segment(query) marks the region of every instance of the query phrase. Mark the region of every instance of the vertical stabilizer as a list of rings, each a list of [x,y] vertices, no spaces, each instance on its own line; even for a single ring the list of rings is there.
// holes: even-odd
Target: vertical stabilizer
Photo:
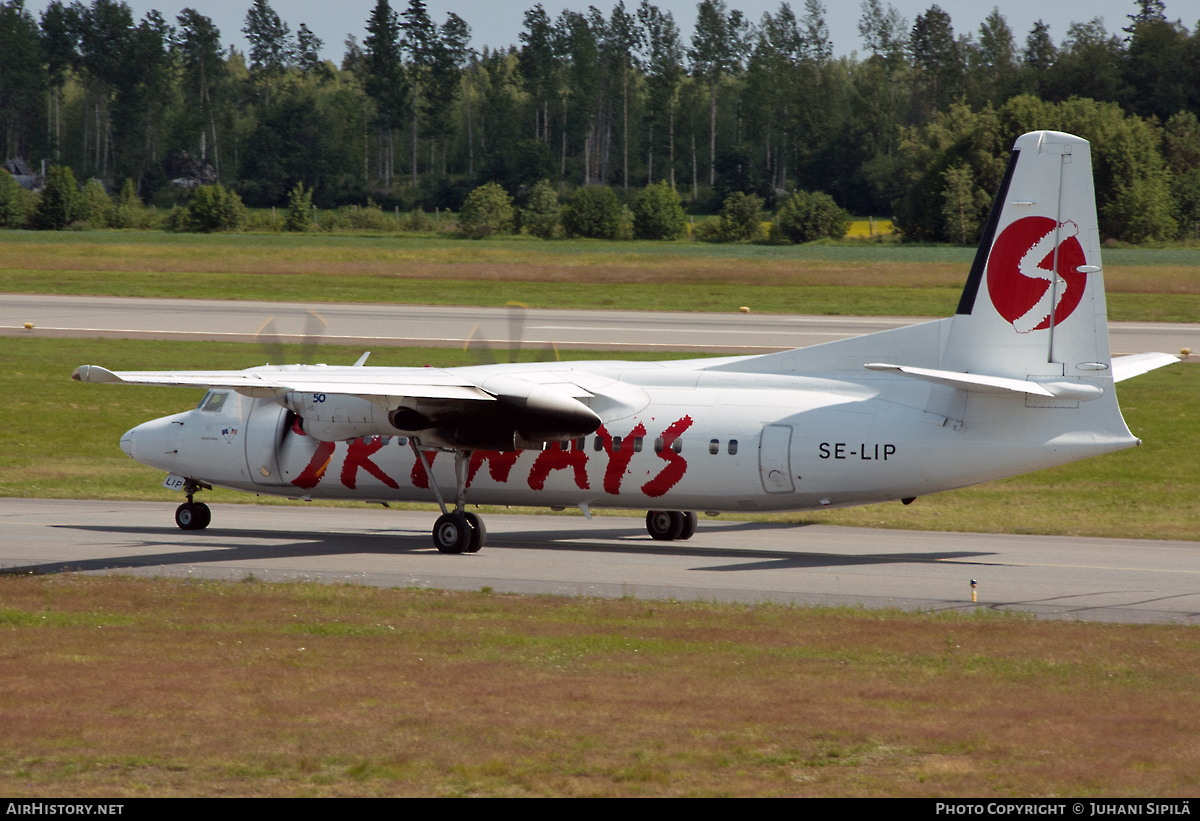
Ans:
[[[1016,141],[1000,191],[994,203],[942,357],[941,368],[953,371],[990,374],[1023,379],[1030,376],[1086,377],[1110,372],[1110,359],[1096,211],[1089,142],[1062,132],[1041,131],[1025,134]]]

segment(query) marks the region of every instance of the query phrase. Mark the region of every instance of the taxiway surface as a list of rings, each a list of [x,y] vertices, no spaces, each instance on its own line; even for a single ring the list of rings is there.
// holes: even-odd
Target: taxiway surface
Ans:
[[[453,307],[337,303],[315,304],[304,303],[28,295],[10,294],[0,299],[0,335],[205,340],[255,342],[256,333],[271,316],[282,341],[301,342],[308,331],[307,311],[316,310],[326,323],[321,332],[322,342],[360,346],[416,346],[461,347],[468,339],[506,349],[514,339],[525,346],[619,351],[689,351],[733,354],[760,353],[806,346],[913,324],[928,318],[772,315],[756,313],[684,313],[531,309],[518,316],[506,308]],[[1156,351],[1175,354],[1185,347],[1200,351],[1200,323],[1110,323],[1110,344],[1114,354]]]
[[[173,505],[161,503],[0,499],[0,573],[84,572],[228,579],[299,580],[390,586],[590,596],[889,607],[935,611],[981,608],[1032,613],[1038,617],[1113,622],[1200,623],[1200,543],[879,530],[818,526],[796,526],[703,519],[693,539],[687,542],[657,543],[646,534],[641,518],[488,515],[488,545],[477,555],[446,556],[432,549],[429,532],[434,513],[290,506],[213,505],[213,524],[208,531],[184,532],[173,526]],[[971,604],[970,580],[978,580],[978,604]]]

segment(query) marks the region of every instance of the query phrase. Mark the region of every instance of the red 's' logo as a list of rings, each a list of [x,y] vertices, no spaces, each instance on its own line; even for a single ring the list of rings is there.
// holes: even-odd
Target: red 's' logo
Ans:
[[[995,241],[987,262],[987,283],[989,296],[997,311],[1020,333],[1048,329],[1050,322],[1052,297],[1056,303],[1053,308],[1055,326],[1069,317],[1081,300],[1086,287],[1086,274],[1079,272],[1078,267],[1086,264],[1084,253],[1077,236],[1078,226],[1070,220],[1058,225],[1058,281],[1055,289],[1051,288],[1055,258],[1055,219],[1031,216],[1020,219],[1009,225]]]

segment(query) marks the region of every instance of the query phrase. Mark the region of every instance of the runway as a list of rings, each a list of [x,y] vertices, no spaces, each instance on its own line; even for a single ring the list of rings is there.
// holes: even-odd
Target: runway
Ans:
[[[698,352],[731,354],[760,353],[807,346],[926,321],[927,318],[814,316],[728,313],[680,313],[574,310],[527,310],[521,317],[504,308],[454,307],[333,303],[315,305],[304,303],[22,295],[9,294],[0,299],[0,335],[205,340],[252,342],[263,323],[272,316],[281,341],[301,342],[307,332],[309,308],[318,312],[325,322],[321,341],[362,347],[395,346],[461,347],[468,338],[506,350],[514,338],[525,346],[620,351]],[[1113,353],[1163,352],[1176,353],[1185,347],[1200,351],[1200,324],[1168,323],[1110,323],[1110,342]]]
[[[890,607],[938,611],[982,608],[1028,612],[1039,617],[1104,621],[1200,623],[1200,543],[915,532],[808,526],[802,527],[703,519],[695,538],[685,543],[651,541],[640,518],[488,515],[489,546],[474,556],[442,556],[430,544],[433,514],[366,509],[214,505],[214,525],[206,532],[182,532],[173,525],[173,504],[0,499],[0,572],[105,572],[240,579],[252,572],[257,578],[477,590],[486,586],[501,592]],[[548,344],[619,352],[632,350],[758,353],[819,343],[922,321],[911,318],[529,310],[517,328],[506,309],[34,296],[6,295],[0,302],[0,335],[251,341],[266,317],[275,316],[278,333],[301,340],[310,306],[326,320],[323,341],[370,347],[393,345],[453,346],[473,337],[503,348],[514,335],[529,347]],[[1110,329],[1113,352],[1200,350],[1200,325],[1164,323],[1112,323]],[[979,604],[969,602],[972,578],[979,580]]]
[[[446,556],[433,551],[429,537],[434,513],[290,506],[215,505],[209,530],[184,533],[172,524],[173,505],[161,503],[0,499],[0,571],[8,573],[80,572],[225,579],[299,580],[374,585],[561,595],[857,606],[932,611],[984,609],[1028,613],[1043,618],[1117,622],[1200,624],[1200,543],[901,531],[738,522],[703,518],[695,536],[688,542],[662,543],[649,539],[641,518],[487,515],[488,545],[476,555]],[[971,604],[970,580],[978,580],[978,604]]]

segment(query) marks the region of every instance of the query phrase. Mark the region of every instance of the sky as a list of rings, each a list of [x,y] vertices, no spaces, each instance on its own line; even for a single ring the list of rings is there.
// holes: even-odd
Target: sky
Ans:
[[[956,35],[968,32],[977,35],[980,24],[995,5],[1007,19],[1020,47],[1036,19],[1049,23],[1052,40],[1059,44],[1071,23],[1103,17],[1108,32],[1119,32],[1135,9],[1134,0],[1092,0],[1078,5],[1040,0],[1005,0],[995,3],[977,0],[942,0],[937,4],[950,15]],[[303,22],[324,42],[323,56],[340,64],[347,35],[352,34],[361,43],[365,37],[364,26],[377,0],[275,0],[272,6],[294,33]],[[488,0],[425,0],[432,20],[440,26],[450,11],[457,14],[471,26],[475,49],[519,46],[525,9],[535,6],[535,0],[515,4]],[[184,8],[190,7],[211,18],[221,32],[223,44],[246,52],[249,46],[241,32],[250,0],[126,0],[138,21],[151,9],[157,9],[171,24]],[[856,26],[861,15],[861,0],[823,0],[836,57],[864,51]],[[658,0],[653,4],[673,14],[686,45],[692,34],[698,0]],[[595,4],[606,16],[612,11],[613,0],[542,1],[542,5],[553,19],[564,9],[583,11]],[[727,9],[740,9],[752,21],[757,22],[765,12],[777,12],[781,0],[726,0]],[[1168,19],[1181,19],[1190,32],[1195,29],[1200,12],[1192,0],[1166,0]],[[926,0],[891,0],[910,25],[933,4]],[[26,0],[26,6],[37,16],[47,3],[37,0]],[[793,12],[803,14],[805,0],[791,0]],[[641,0],[625,0],[627,12],[635,11]],[[402,12],[407,0],[391,0],[392,8]]]

